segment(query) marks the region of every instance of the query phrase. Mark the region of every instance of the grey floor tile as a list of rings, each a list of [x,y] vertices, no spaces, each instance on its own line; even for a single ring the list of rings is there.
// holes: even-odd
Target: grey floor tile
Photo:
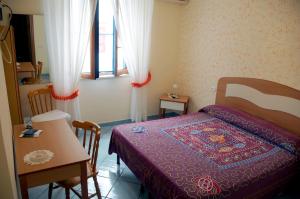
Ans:
[[[104,130],[102,128],[101,133],[101,139],[110,139],[111,135],[112,134],[110,129]]]
[[[113,186],[116,182],[116,179],[106,178],[98,176],[97,175],[97,179],[99,186],[102,198],[105,198]],[[96,191],[94,183],[93,178],[90,178],[88,181],[88,192],[89,196],[95,193],[96,193]],[[80,194],[81,190],[81,187],[82,186],[78,185],[73,189],[77,190]],[[75,199],[79,198],[75,195],[74,198]],[[95,198],[97,198],[97,196],[92,197]]]
[[[65,199],[66,195],[65,197],[65,189],[60,187],[61,188],[54,189],[52,195],[52,199]],[[46,193],[46,194],[39,198],[43,198],[47,199],[48,197],[48,189]],[[72,197],[77,196],[72,192],[70,192],[70,198],[74,198]]]
[[[107,158],[108,154],[106,150],[106,148],[105,150],[103,146],[103,149],[100,145],[100,148],[98,152],[97,163],[97,166],[100,166],[98,164],[100,164]]]
[[[116,178],[115,180],[110,178],[98,177],[98,181],[100,189],[101,195],[102,197],[106,197],[109,193],[116,182]]]
[[[117,159],[115,155],[116,154],[111,154],[113,155],[107,155],[102,164],[106,165],[110,164],[109,165],[113,166],[117,165]]]
[[[113,180],[116,180],[121,174],[117,172],[113,172],[109,170],[105,170],[101,169],[98,171],[98,176],[106,178],[109,178]]]
[[[108,177],[116,178],[120,177],[122,172],[124,168],[124,165],[123,167],[118,165],[115,163],[107,161],[104,161],[100,166],[98,170],[99,171],[98,175],[100,176],[110,178]]]
[[[111,154],[113,155],[109,155],[103,162],[104,165],[108,165],[115,166],[117,165],[117,155],[115,154]],[[125,163],[120,159],[120,165],[119,165],[121,169],[123,169],[127,167]]]
[[[106,158],[108,155],[104,154],[99,154],[99,155],[97,159],[97,168],[101,167],[100,166]]]
[[[117,165],[117,155],[115,154],[110,154],[112,155],[108,155],[105,160],[104,160],[102,164],[104,165],[115,166]],[[120,167],[124,168],[127,166],[122,162],[121,161]]]
[[[29,198],[32,199],[47,199],[48,197],[48,185],[42,185],[44,186],[40,186],[32,188],[29,189]],[[53,190],[52,195],[52,199],[65,199],[65,192],[64,188],[59,187],[59,188]],[[71,199],[72,198],[74,197],[74,193],[71,192],[70,195]]]
[[[44,185],[43,186],[39,186],[28,189],[29,198],[31,199],[35,199],[42,198],[40,197],[46,194],[44,193],[48,194],[48,186]]]
[[[140,182],[128,167],[126,167],[123,171],[120,177],[120,180],[129,182],[137,184],[140,184]]]
[[[117,181],[109,193],[107,197],[114,199],[138,199],[139,196],[140,186],[136,184],[123,181],[119,181],[121,180]]]

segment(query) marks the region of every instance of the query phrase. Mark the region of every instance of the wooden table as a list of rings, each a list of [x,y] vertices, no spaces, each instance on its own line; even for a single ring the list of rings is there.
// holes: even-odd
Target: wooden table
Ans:
[[[19,62],[19,64],[17,64],[17,72],[20,73],[25,73],[30,72],[33,78],[34,76],[35,78],[35,69],[34,65],[30,62]]]
[[[77,176],[81,176],[82,197],[86,199],[88,198],[87,180],[87,162],[90,158],[65,120],[56,120],[37,123],[33,123],[33,128],[43,130],[39,137],[35,138],[19,138],[19,134],[24,129],[24,125],[14,125],[14,137],[15,155],[17,171],[20,181],[22,199],[28,199],[28,188],[66,179]],[[28,165],[24,163],[24,156],[28,153],[37,150],[41,150],[43,149],[53,151],[54,156],[50,161],[43,164],[35,165]]]
[[[171,98],[166,94],[165,94],[160,97],[160,108],[159,113],[161,118],[165,117],[165,113],[166,109],[180,111],[182,111],[183,114],[187,114],[189,98],[188,96],[177,96],[180,98]]]

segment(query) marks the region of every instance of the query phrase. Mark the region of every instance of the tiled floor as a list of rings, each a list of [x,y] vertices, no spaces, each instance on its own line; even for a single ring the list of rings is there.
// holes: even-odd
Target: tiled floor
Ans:
[[[108,155],[108,149],[112,126],[102,127],[102,133],[100,143],[99,154],[97,162],[97,166],[99,171],[98,176],[98,181],[102,197],[102,198],[121,199],[142,199],[147,198],[147,191],[140,192],[140,182],[122,161],[119,167],[116,163],[116,154]],[[48,185],[43,185],[45,186],[41,186],[29,189],[29,195],[30,199],[40,199],[47,198],[48,190]],[[65,194],[64,189],[60,188],[53,190],[52,199],[61,199],[65,198]],[[88,182],[89,194],[95,193],[95,189],[92,177]],[[79,198],[71,192],[71,198]],[[75,189],[80,190],[80,185]],[[96,196],[93,198],[97,198]]]
[[[116,163],[116,154],[108,155],[108,149],[111,133],[112,126],[107,126],[102,127],[102,131],[100,143],[99,154],[98,158],[97,165],[99,171],[98,176],[98,181],[100,188],[102,199],[106,198],[111,199],[147,199],[148,195],[147,191],[141,192],[140,189],[140,182],[129,169],[122,161],[119,167]],[[29,195],[30,199],[42,199],[47,198],[48,190],[48,185],[45,185],[29,189]],[[280,194],[273,199],[294,199],[299,198],[300,194],[296,187],[284,194]],[[65,197],[64,189],[58,188],[53,191],[52,199],[64,199]],[[95,187],[94,189],[93,179],[89,179],[89,184],[88,186],[90,194],[95,193]],[[71,192],[71,198],[76,199],[74,198],[79,198]],[[80,190],[80,185],[75,189]]]

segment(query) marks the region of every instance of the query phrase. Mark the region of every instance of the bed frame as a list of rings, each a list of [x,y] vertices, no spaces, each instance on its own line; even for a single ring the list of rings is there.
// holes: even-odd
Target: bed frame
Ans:
[[[215,103],[218,104],[236,108],[249,113],[255,116],[271,122],[291,132],[300,136],[300,91],[290,87],[281,84],[266,80],[252,78],[230,77],[224,77],[219,80],[217,90]]]

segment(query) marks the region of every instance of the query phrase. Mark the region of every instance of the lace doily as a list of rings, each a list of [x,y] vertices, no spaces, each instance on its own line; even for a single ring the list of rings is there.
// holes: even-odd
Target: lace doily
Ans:
[[[33,151],[29,153],[24,156],[24,162],[29,165],[34,165],[41,164],[45,163],[49,161],[54,157],[54,153],[48,150],[36,150],[38,151]]]

